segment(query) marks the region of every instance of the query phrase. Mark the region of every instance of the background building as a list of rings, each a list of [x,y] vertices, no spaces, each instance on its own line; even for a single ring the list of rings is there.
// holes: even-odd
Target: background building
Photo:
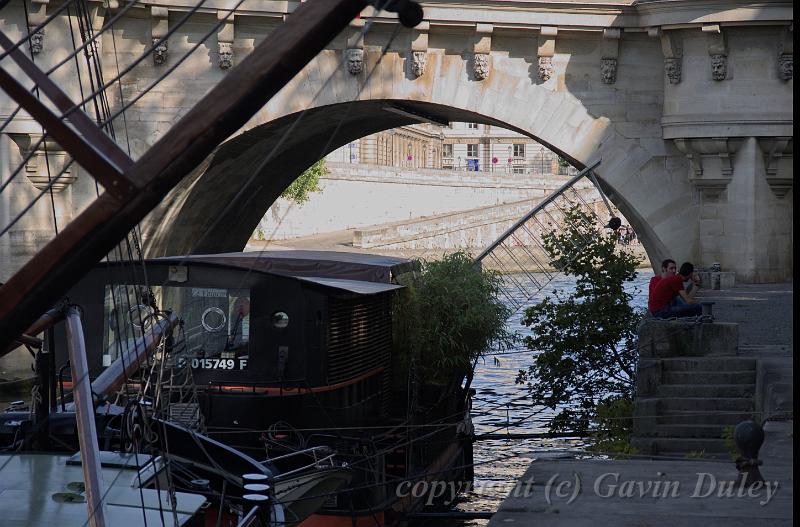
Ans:
[[[500,172],[522,174],[569,174],[575,171],[556,154],[527,136],[495,126],[473,123],[455,122],[446,127],[430,124],[418,124],[401,127],[373,134],[347,144],[332,152],[326,157],[331,162],[360,163],[401,168],[426,168],[473,171]]]

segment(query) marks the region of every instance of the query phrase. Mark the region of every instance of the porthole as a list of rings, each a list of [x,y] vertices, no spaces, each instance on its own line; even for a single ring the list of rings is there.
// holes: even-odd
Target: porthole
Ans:
[[[279,311],[272,314],[271,321],[273,328],[278,329],[285,329],[289,324],[289,317],[287,313],[283,311]]]
[[[227,319],[223,310],[217,307],[208,307],[203,313],[201,319],[201,324],[206,331],[212,333],[220,331],[225,326]]]

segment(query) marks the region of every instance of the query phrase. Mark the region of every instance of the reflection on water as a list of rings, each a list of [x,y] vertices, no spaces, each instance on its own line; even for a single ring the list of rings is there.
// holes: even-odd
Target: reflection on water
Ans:
[[[547,432],[546,423],[553,413],[533,407],[527,400],[523,386],[515,384],[515,379],[520,369],[527,369],[534,355],[524,349],[524,345],[520,344],[519,348],[503,354],[488,357],[478,365],[473,383],[476,393],[473,406],[473,418],[476,434],[493,433],[530,433]],[[457,509],[467,511],[495,511],[530,464],[532,459],[544,455],[557,455],[561,450],[580,448],[582,444],[581,440],[559,439],[511,439],[479,441],[474,444],[475,477],[476,491],[466,495]],[[647,300],[646,287],[652,275],[651,271],[639,271],[638,276],[627,288],[634,296],[633,307],[644,308]],[[575,281],[573,277],[557,276],[538,294],[528,304],[536,303],[557,290],[568,292],[574,288]],[[523,312],[519,311],[508,322],[509,328],[524,336],[530,332],[522,323]],[[486,525],[489,520],[470,520],[448,524],[455,526],[473,527]],[[432,521],[423,524],[442,527],[444,522],[439,521],[435,525]]]

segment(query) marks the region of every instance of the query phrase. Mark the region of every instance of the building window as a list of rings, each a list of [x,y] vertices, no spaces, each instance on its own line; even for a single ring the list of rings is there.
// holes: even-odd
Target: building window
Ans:
[[[467,144],[467,157],[478,157],[478,144]]]
[[[513,144],[513,157],[525,157],[525,144]]]
[[[476,123],[468,123],[468,129],[478,129],[478,124]]]
[[[453,156],[453,145],[451,144],[443,144],[442,149],[443,147],[442,153],[443,157],[447,157],[452,158]]]

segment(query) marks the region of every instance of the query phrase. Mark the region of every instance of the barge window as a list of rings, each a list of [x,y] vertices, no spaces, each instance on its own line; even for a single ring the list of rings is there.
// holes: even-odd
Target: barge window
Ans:
[[[114,284],[105,286],[104,314],[105,312],[103,366],[108,366],[122,354],[133,350],[135,344],[157,321],[155,306],[161,311],[173,311],[183,322],[183,327],[175,332],[175,347],[179,361],[200,369],[239,370],[247,369],[249,354],[250,316],[250,289],[161,286],[146,287],[142,285]]]

